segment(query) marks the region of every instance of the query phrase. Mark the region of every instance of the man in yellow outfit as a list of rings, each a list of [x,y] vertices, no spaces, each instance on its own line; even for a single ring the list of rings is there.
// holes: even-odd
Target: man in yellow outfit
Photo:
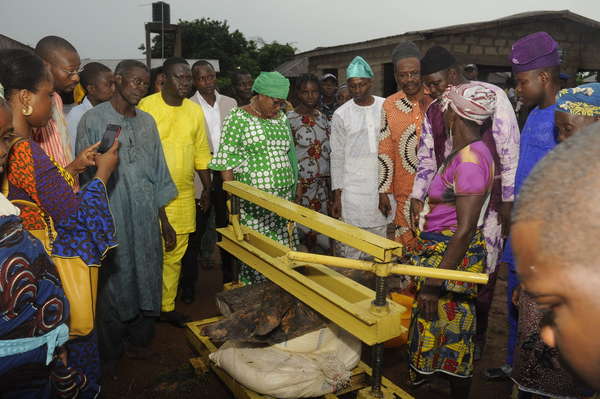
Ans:
[[[176,233],[177,240],[174,251],[164,252],[163,265],[163,285],[161,315],[161,320],[183,328],[184,324],[188,320],[187,316],[175,311],[175,302],[181,269],[181,262],[187,248],[189,234],[195,231],[196,211],[194,185],[194,172],[198,173],[204,187],[201,203],[201,209],[209,209],[210,175],[208,168],[211,156],[203,112],[200,106],[187,98],[192,89],[192,75],[189,65],[185,59],[174,57],[166,60],[163,65],[166,78],[162,91],[142,99],[139,105],[140,109],[152,115],[157,125],[167,165],[179,194],[165,209],[168,219]]]

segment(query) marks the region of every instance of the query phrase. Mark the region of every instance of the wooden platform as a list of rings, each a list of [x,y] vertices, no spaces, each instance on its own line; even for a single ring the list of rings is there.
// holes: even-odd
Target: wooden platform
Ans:
[[[191,322],[187,324],[186,333],[188,340],[200,356],[189,360],[197,373],[202,374],[212,370],[227,386],[237,399],[275,399],[269,396],[259,394],[246,388],[233,379],[228,373],[214,364],[209,358],[209,354],[214,352],[219,348],[207,337],[202,335],[201,331],[204,326],[216,322],[223,317],[217,317]],[[369,394],[370,390],[369,385],[371,370],[362,360],[352,372],[351,382],[348,388],[333,394],[327,394],[321,397],[323,399],[339,399],[339,395],[347,394],[352,392],[356,392],[360,398],[367,398],[372,397]],[[382,389],[385,399],[415,399],[413,397],[384,377],[382,380]]]

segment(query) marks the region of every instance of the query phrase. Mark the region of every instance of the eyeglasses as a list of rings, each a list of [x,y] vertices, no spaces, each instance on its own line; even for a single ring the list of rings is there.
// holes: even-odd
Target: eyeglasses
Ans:
[[[82,71],[83,73],[83,67],[78,67],[78,68],[74,70],[70,70],[55,66],[58,69],[66,73],[69,78],[74,77],[72,76],[81,74]]]

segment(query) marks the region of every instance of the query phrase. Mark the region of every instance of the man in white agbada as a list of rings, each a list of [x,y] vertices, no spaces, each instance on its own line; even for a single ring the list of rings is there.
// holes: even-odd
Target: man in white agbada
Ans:
[[[347,85],[352,99],[341,106],[335,112],[332,119],[330,143],[331,147],[331,169],[332,189],[334,193],[334,202],[332,208],[332,216],[338,218],[345,222],[385,237],[389,220],[378,210],[378,135],[381,128],[381,117],[384,98],[370,95],[373,73],[371,67],[361,56],[354,58],[347,68]],[[337,252],[338,256],[356,259],[362,259],[367,255],[356,249],[340,244]]]

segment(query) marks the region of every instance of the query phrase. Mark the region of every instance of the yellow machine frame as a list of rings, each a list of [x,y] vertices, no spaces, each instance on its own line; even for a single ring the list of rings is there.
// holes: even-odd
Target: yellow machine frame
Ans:
[[[399,243],[376,235],[239,182],[224,182],[224,189],[232,195],[230,225],[217,231],[223,236],[218,245],[318,312],[368,345],[373,346],[373,369],[371,374],[371,386],[358,391],[358,398],[377,398],[388,397],[411,398],[411,396],[381,376],[383,357],[383,342],[405,333],[400,323],[400,316],[406,309],[400,305],[387,300],[386,278],[393,274],[409,275],[486,284],[488,279],[487,275],[451,270],[427,268],[393,263],[393,259],[402,255],[403,251]],[[240,199],[251,202],[284,218],[304,226],[357,249],[373,257],[374,261],[362,261],[293,251],[289,248],[251,229],[240,224]],[[375,292],[332,270],[330,266],[369,271],[375,273],[376,287]],[[194,346],[198,347],[199,343],[208,348],[207,338],[201,336],[198,326],[206,321],[188,323],[188,335]],[[233,388],[223,377],[223,371],[215,370],[231,389],[238,399],[256,397],[240,394],[245,390],[239,387]],[[361,370],[369,369],[363,364]]]

